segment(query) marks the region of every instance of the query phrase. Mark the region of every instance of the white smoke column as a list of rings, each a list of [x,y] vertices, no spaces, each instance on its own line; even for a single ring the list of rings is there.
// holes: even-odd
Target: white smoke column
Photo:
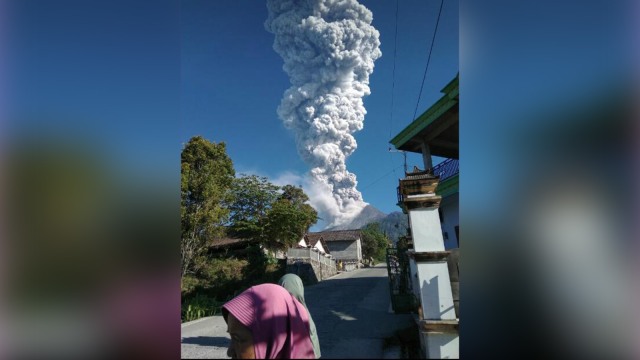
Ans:
[[[313,203],[330,226],[345,224],[360,213],[366,204],[357,188],[356,175],[347,171],[345,159],[355,151],[357,145],[352,133],[362,129],[366,112],[361,98],[370,94],[369,76],[373,71],[375,60],[381,56],[379,33],[372,25],[372,13],[355,0],[267,0],[269,13],[265,28],[275,35],[273,48],[284,60],[283,68],[289,76],[292,85],[285,93],[277,112],[286,127],[294,131],[298,151],[305,162],[312,167],[310,172],[314,185]]]

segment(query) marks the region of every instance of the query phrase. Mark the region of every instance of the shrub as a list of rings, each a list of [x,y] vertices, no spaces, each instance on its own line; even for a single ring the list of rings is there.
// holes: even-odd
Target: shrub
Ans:
[[[186,322],[198,319],[203,317],[212,316],[221,313],[221,306],[225,303],[201,294],[198,294],[193,297],[185,300],[182,304],[181,315],[182,322]]]
[[[181,280],[181,293],[183,297],[188,295],[189,294],[193,293],[200,284],[200,281],[196,278],[192,276],[186,275]]]

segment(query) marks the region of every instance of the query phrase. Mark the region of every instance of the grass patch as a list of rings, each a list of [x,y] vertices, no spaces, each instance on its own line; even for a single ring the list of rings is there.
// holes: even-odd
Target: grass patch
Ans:
[[[181,315],[182,322],[189,322],[204,317],[216,315],[221,313],[221,306],[225,303],[201,294],[198,294],[192,298],[182,302]]]

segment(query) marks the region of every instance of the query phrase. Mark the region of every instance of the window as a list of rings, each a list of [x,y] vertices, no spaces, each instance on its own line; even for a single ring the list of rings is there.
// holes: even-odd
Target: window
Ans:
[[[459,233],[459,227],[457,224],[455,227],[456,240],[457,240],[458,247],[460,246]]]

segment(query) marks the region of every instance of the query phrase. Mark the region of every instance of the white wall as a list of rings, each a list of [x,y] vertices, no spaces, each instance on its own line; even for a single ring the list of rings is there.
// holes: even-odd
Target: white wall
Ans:
[[[320,241],[316,241],[318,242],[314,245],[314,248],[318,249],[321,253],[326,253],[326,251],[322,245]]]
[[[409,215],[411,222],[412,239],[414,244],[414,249],[416,252],[435,251],[441,251],[445,250],[442,235],[442,231],[439,214],[437,208],[431,207],[433,208],[423,208],[410,210]]]
[[[459,193],[456,193],[442,199],[440,206],[444,220],[442,224],[442,231],[447,233],[448,239],[444,240],[445,249],[457,248],[459,243],[456,236],[455,227],[459,225]]]

